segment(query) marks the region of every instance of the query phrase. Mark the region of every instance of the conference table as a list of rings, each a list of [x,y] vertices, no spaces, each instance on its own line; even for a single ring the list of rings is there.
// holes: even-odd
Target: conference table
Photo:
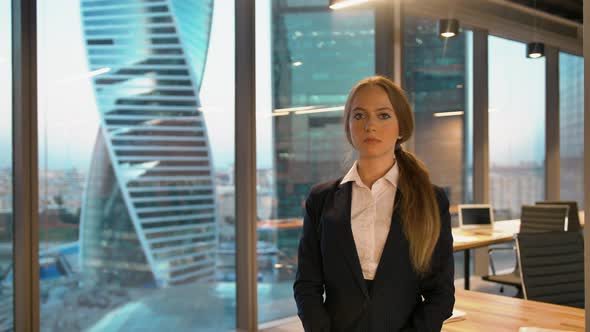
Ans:
[[[455,300],[454,312],[462,311],[466,314],[454,321],[448,320],[443,324],[442,331],[455,332],[490,331],[497,332],[510,331],[514,332],[524,327],[549,329],[567,331],[584,331],[585,321],[585,313],[583,309],[533,301],[510,297],[458,289],[455,293]],[[261,332],[302,332],[303,328],[298,317],[295,316],[259,325]]]
[[[455,293],[456,301],[454,309],[465,312],[465,316],[461,320],[445,322],[441,331],[455,332],[474,331],[517,331],[524,327],[571,331],[584,331],[585,323],[585,313],[583,309],[521,299],[517,298],[458,289]]]
[[[518,218],[513,220],[499,221],[494,223],[493,227],[455,228],[452,229],[453,239],[453,249],[455,252],[460,251],[464,251],[464,288],[469,291],[470,285],[470,250],[478,248],[486,247],[490,245],[510,242],[514,239],[514,235],[519,232],[520,222]]]

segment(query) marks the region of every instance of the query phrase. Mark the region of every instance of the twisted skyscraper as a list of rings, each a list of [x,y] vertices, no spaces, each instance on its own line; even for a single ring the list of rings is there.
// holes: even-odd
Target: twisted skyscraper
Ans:
[[[211,27],[212,0],[82,0],[81,13],[87,53],[100,120],[100,125],[82,208],[80,234],[80,257],[82,273],[94,281],[129,286],[162,286],[214,278],[217,240],[215,193],[212,161],[205,121],[200,108],[199,94],[204,71]]]

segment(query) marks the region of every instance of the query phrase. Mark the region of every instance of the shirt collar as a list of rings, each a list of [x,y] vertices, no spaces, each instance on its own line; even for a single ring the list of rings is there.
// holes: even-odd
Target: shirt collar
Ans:
[[[358,172],[357,168],[358,160],[353,163],[353,165],[346,175],[345,175],[340,183],[341,185],[347,182],[354,182],[360,186],[365,186],[362,181]],[[399,170],[398,166],[397,161],[395,163],[382,178],[385,178],[389,182],[395,187],[397,188],[399,177]]]

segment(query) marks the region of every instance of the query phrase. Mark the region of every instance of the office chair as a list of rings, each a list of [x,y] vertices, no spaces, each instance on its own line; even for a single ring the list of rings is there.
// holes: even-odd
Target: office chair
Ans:
[[[534,203],[537,205],[564,205],[569,207],[568,219],[567,226],[567,231],[572,232],[581,231],[582,229],[579,218],[579,213],[578,206],[576,201],[541,201]]]
[[[523,206],[521,216],[520,233],[532,233],[558,231],[563,232],[567,230],[569,207],[565,205],[536,205],[534,206]]]
[[[584,244],[582,234],[578,232],[548,232],[542,233],[518,234],[516,238],[518,257],[524,294],[525,299],[575,307],[584,308]]]
[[[542,205],[534,206],[524,205],[521,210],[520,233],[529,233],[550,232],[559,231],[564,232],[566,228],[567,218],[569,210],[569,206],[559,205]],[[517,258],[513,271],[502,274],[496,274],[492,253],[501,250],[510,250],[514,251],[516,256],[516,248],[498,247],[488,249],[488,254],[492,274],[482,277],[483,280],[501,284],[500,292],[503,293],[504,285],[516,287],[518,291],[516,297],[523,298],[521,277]]]

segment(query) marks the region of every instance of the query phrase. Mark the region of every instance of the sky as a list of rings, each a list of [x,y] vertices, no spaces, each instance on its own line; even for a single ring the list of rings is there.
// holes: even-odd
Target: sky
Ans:
[[[38,8],[38,98],[39,161],[40,168],[59,169],[75,167],[82,171],[89,168],[98,129],[99,118],[88,70],[81,26],[79,1],[71,0],[39,1]],[[234,24],[226,18],[234,16],[233,0],[215,0],[211,36],[204,78],[200,96],[208,132],[215,169],[227,169],[234,165],[234,74]],[[10,166],[10,132],[11,128],[10,109],[10,61],[9,0],[0,0],[0,167]],[[270,65],[267,70],[261,65],[257,75],[259,89],[257,111],[257,130],[258,168],[271,168],[272,153],[270,86]],[[270,61],[270,39],[262,38],[258,43],[258,60]],[[263,25],[270,21],[268,6],[258,6],[258,26],[269,35],[271,30]]]
[[[58,169],[75,167],[82,171],[88,170],[96,137],[99,119],[88,71],[81,29],[79,1],[74,0],[39,1],[38,9],[39,141],[39,164],[41,168]],[[501,164],[517,164],[521,161],[543,162],[544,156],[544,59],[532,60],[525,57],[524,44],[491,37],[489,42],[490,94],[490,162]],[[226,18],[234,16],[233,0],[215,0],[211,37],[204,79],[200,95],[204,111],[215,169],[227,169],[234,164],[234,21]],[[272,121],[271,114],[270,0],[257,1],[257,49],[257,168],[272,168]],[[10,30],[9,0],[0,0],[0,167],[10,166]]]
[[[490,164],[517,165],[521,162],[543,162],[545,155],[545,58],[535,59],[526,58],[526,44],[491,36],[488,40],[489,55],[488,59],[489,85],[489,137]]]
[[[11,50],[10,39],[10,27],[11,23],[10,10],[10,0],[0,0],[0,169],[11,165],[11,156],[12,152],[11,143],[11,124],[12,120],[11,107],[11,69],[10,56]]]

